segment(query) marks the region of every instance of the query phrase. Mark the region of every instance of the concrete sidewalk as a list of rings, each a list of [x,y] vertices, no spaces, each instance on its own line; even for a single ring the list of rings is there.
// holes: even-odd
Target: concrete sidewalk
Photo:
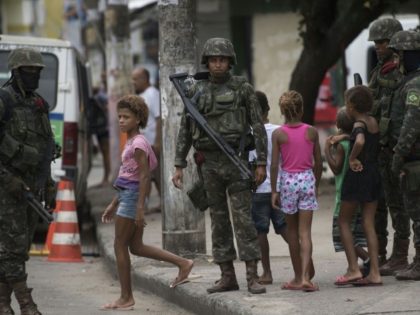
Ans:
[[[287,247],[281,237],[270,232],[271,259],[274,284],[267,286],[267,294],[252,295],[247,292],[244,263],[236,260],[235,267],[240,287],[239,291],[208,295],[206,291],[220,276],[219,267],[211,262],[210,223],[207,211],[206,224],[207,256],[195,260],[195,265],[192,273],[202,277],[173,289],[169,288],[169,283],[177,275],[177,268],[169,264],[132,256],[132,267],[135,287],[149,291],[200,315],[211,314],[256,314],[266,315],[277,314],[403,314],[420,314],[420,282],[409,281],[396,281],[394,277],[383,277],[383,287],[370,287],[358,288],[354,287],[338,288],[333,284],[335,277],[345,272],[346,264],[344,253],[334,253],[331,235],[332,213],[334,194],[333,186],[323,182],[320,188],[320,210],[315,213],[312,232],[314,249],[313,255],[316,272],[314,280],[320,287],[320,291],[312,293],[281,290],[281,284],[292,278],[292,270]],[[100,223],[100,215],[115,193],[113,189],[109,188],[89,189],[88,197],[92,205],[92,212],[97,225],[97,236],[101,251],[112,272],[116,274],[115,258],[113,250],[114,224],[105,225]],[[148,224],[144,233],[144,242],[149,245],[162,247],[161,213],[153,213],[146,216]],[[152,206],[156,199],[155,195],[151,199]],[[413,248],[410,252],[410,262],[413,255]],[[388,252],[392,251],[389,245]]]

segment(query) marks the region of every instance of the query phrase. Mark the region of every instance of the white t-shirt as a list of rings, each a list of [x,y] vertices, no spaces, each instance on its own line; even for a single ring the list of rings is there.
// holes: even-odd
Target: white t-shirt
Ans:
[[[139,96],[143,97],[149,110],[149,113],[147,125],[142,131],[142,133],[146,138],[151,145],[155,144],[156,132],[156,119],[160,117],[160,94],[158,89],[153,86],[149,86],[144,92],[139,95]]]
[[[267,177],[265,181],[257,188],[256,193],[271,193],[270,172],[271,161],[272,151],[272,134],[274,130],[280,127],[279,125],[271,124],[272,123],[268,123],[264,125],[266,130],[268,142],[267,140],[267,163],[266,167]],[[257,158],[256,151],[254,150],[249,152],[249,161],[252,161]],[[280,178],[280,174],[281,164],[279,160],[279,174],[277,179],[277,183],[276,187],[279,187]]]

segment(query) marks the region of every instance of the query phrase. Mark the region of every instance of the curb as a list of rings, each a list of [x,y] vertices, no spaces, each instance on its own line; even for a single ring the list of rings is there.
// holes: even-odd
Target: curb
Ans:
[[[202,286],[189,283],[189,286],[179,286],[174,289],[169,288],[168,284],[170,280],[169,276],[165,276],[165,268],[154,267],[145,269],[155,269],[148,273],[142,270],[138,267],[134,267],[132,278],[134,288],[145,290],[149,292],[181,307],[191,312],[202,315],[211,315],[215,314],[226,315],[252,315],[253,313],[251,309],[234,301],[222,297],[227,293],[215,294],[209,295]],[[105,228],[97,224],[99,217],[97,214],[94,218],[96,226],[96,231],[99,249],[101,254],[108,268],[117,279],[117,275],[116,262],[113,250],[109,247],[110,237],[104,232]],[[93,213],[99,213],[94,211]]]

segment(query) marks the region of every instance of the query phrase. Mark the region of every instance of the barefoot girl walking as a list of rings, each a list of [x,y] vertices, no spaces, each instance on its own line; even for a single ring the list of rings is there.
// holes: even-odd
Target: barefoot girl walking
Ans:
[[[118,194],[107,207],[102,216],[102,221],[109,224],[115,216],[115,234],[114,247],[121,290],[120,297],[114,302],[104,305],[102,309],[131,309],[135,303],[132,292],[130,253],[134,255],[172,263],[179,268],[179,274],[170,286],[173,287],[186,281],[193,266],[193,261],[181,257],[164,250],[143,244],[143,232],[146,225],[144,215],[145,201],[150,174],[157,164],[156,158],[150,145],[143,135],[139,134],[139,127],[144,128],[147,122],[148,114],[147,106],[142,98],[134,95],[129,95],[121,98],[118,102],[117,106],[120,130],[127,134],[127,142],[122,153],[122,162],[117,179],[114,184]]]

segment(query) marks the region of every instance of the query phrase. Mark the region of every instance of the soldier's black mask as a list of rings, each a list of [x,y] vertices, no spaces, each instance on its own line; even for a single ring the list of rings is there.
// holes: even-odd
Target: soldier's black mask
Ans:
[[[22,81],[24,91],[34,91],[38,88],[39,84],[40,76],[40,70],[34,71],[25,71],[24,67],[19,69],[19,74]]]
[[[417,51],[404,51],[403,59],[404,67],[407,72],[411,72],[416,70],[419,69],[420,65],[420,51],[416,50]]]

